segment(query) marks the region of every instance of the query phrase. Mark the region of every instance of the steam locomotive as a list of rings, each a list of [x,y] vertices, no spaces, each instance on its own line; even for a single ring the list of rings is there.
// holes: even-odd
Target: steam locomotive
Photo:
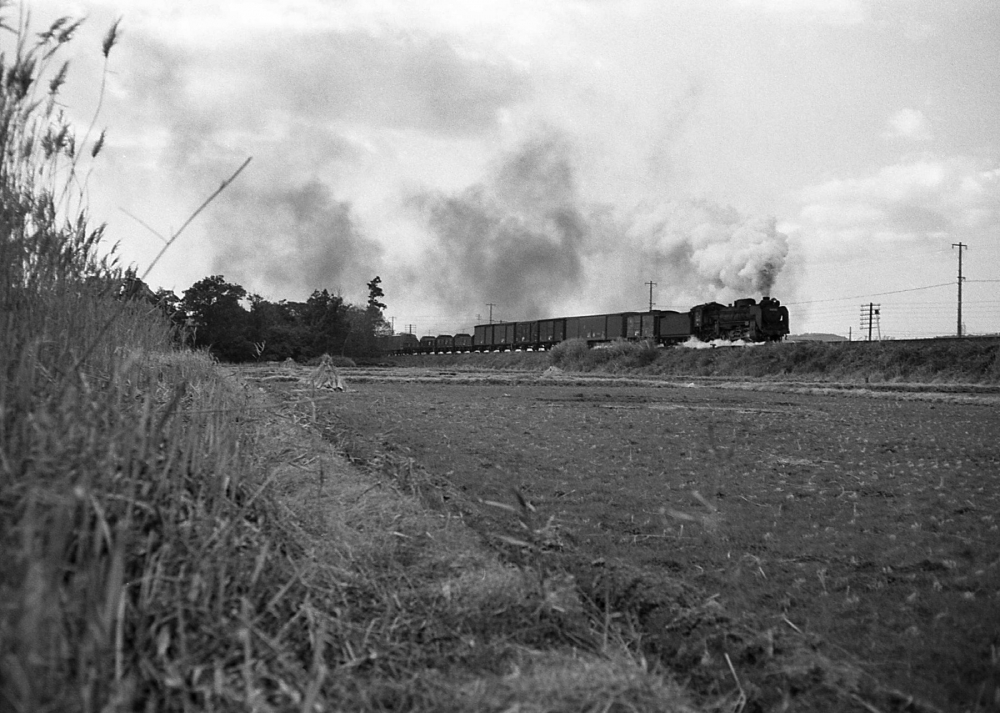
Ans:
[[[411,354],[529,350],[548,350],[564,340],[584,338],[590,347],[618,340],[651,342],[666,345],[681,343],[693,336],[703,341],[723,340],[756,342],[779,341],[789,333],[788,310],[776,299],[765,296],[758,302],[752,298],[738,299],[731,306],[713,302],[696,306],[687,312],[661,310],[604,314],[517,322],[500,322],[476,325],[473,334],[460,334],[417,337],[411,334],[400,334],[383,338],[382,349],[387,354]]]

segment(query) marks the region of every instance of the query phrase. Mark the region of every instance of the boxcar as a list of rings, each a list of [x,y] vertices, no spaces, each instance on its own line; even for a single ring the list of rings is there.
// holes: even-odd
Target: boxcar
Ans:
[[[657,323],[656,338],[659,343],[667,344],[686,341],[692,334],[691,317],[690,313],[682,313],[674,311],[663,311],[657,315],[656,321]]]
[[[416,335],[409,333],[395,335],[391,338],[393,341],[393,347],[396,353],[409,354],[415,353],[419,347],[419,340]]]
[[[603,341],[608,339],[607,332],[607,315],[601,315],[583,316],[580,321],[580,336],[590,341]]]
[[[493,324],[487,325],[475,325],[472,344],[475,351],[487,351],[492,346],[493,338]]]
[[[542,348],[548,349],[552,347],[556,344],[566,339],[566,318],[553,319],[543,320],[539,322],[539,341]]]
[[[636,313],[617,313],[607,315],[607,339],[612,340],[629,339],[629,324],[631,319],[639,315]]]
[[[626,320],[626,338],[632,340],[638,340],[643,338],[642,329],[642,319],[643,315],[634,314],[628,316]]]
[[[539,321],[532,321],[528,322],[516,322],[514,342],[516,347],[521,349],[536,348],[539,341]]]
[[[436,338],[432,336],[425,336],[420,338],[418,349],[418,353],[426,354],[433,353],[435,349]]]
[[[476,351],[500,351],[512,349],[515,343],[515,335],[516,323],[496,323],[485,325],[475,325],[472,340],[472,348]]]
[[[435,338],[434,351],[443,353],[453,351],[454,349],[454,337],[451,335],[439,335]]]
[[[508,323],[500,323],[494,325],[494,347],[505,351],[513,348],[515,341],[515,333],[516,323],[510,322]]]
[[[381,336],[377,338],[377,342],[381,351],[385,354],[395,355],[406,354],[412,354],[416,352],[419,346],[419,341],[417,337],[410,333],[403,333],[387,336]]]

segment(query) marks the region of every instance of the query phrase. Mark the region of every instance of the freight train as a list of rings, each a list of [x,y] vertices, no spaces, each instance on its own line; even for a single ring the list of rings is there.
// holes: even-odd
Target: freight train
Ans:
[[[382,349],[387,354],[412,354],[530,350],[548,350],[564,340],[583,339],[591,346],[617,341],[647,341],[662,345],[678,344],[694,337],[704,341],[722,340],[756,342],[779,341],[789,334],[788,310],[776,299],[765,296],[758,303],[754,298],[738,299],[731,306],[713,302],[696,306],[687,312],[660,310],[644,312],[627,312],[515,322],[500,322],[476,325],[473,334],[426,336],[419,338],[412,334],[399,334],[383,338]]]

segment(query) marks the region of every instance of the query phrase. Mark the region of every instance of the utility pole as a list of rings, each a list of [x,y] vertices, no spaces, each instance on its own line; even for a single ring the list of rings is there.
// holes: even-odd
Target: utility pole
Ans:
[[[659,284],[651,281],[644,283],[644,284],[649,286],[649,311],[652,312],[654,304],[653,299],[653,287]]]
[[[407,327],[407,331],[409,334],[413,334],[415,325],[413,324],[408,324]]]
[[[961,242],[952,245],[953,248],[957,247],[959,249],[958,258],[958,296],[957,319],[957,337],[963,337],[962,309],[962,284],[964,280],[962,269],[962,258],[963,250],[969,247]]]
[[[490,311],[489,314],[489,323],[492,324],[493,322],[493,308],[497,305],[494,303],[487,303],[487,307],[488,306]]]
[[[868,341],[872,340],[873,325],[879,320],[880,310],[880,305],[876,305],[870,303],[866,305],[861,305],[861,327],[863,331],[867,326],[868,334]],[[879,337],[881,337],[880,332],[880,324],[879,327]]]

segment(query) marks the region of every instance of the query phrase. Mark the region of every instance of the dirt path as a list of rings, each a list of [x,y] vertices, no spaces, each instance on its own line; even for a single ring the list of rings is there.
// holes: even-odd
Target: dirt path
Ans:
[[[346,373],[352,391],[328,400],[317,416],[329,435],[360,460],[384,450],[412,459],[462,492],[470,502],[514,502],[514,489],[526,496],[565,546],[593,561],[621,561],[653,573],[669,573],[701,588],[759,631],[795,630],[820,637],[829,651],[853,661],[891,688],[914,694],[946,710],[1000,708],[996,685],[1000,682],[1000,443],[1000,414],[994,394],[944,393],[921,390],[846,393],[829,387],[732,384],[724,388],[561,375],[399,371]],[[679,650],[676,636],[646,620],[646,645],[676,668],[686,657],[693,677],[704,652]],[[482,505],[475,523],[486,535],[517,534],[517,523],[502,509]]]

